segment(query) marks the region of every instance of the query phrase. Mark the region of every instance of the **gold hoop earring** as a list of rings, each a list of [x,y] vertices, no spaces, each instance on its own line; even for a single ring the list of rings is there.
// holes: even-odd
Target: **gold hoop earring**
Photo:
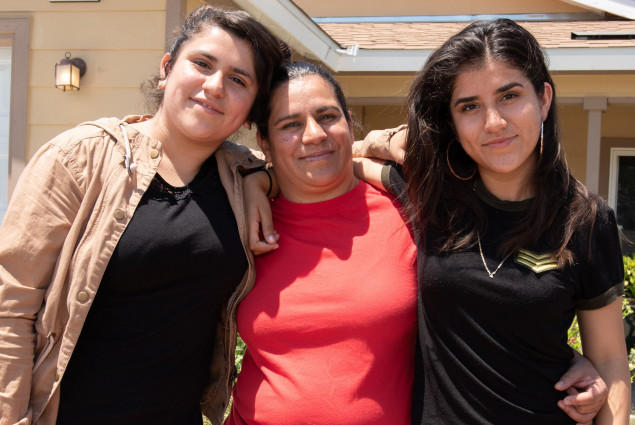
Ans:
[[[540,142],[539,157],[540,158],[541,158],[543,151],[543,145],[544,127],[544,122],[541,122]]]
[[[453,169],[450,162],[449,153],[450,147],[455,141],[458,142],[457,139],[453,139],[448,145],[446,152],[446,159],[449,169],[453,176],[462,181],[467,181],[473,178],[476,173],[477,167],[475,164],[474,169],[472,173],[469,177],[462,177],[457,174],[456,173]]]

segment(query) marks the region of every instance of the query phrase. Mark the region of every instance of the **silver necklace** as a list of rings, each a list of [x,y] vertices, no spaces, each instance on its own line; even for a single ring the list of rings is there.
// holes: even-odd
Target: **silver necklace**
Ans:
[[[510,254],[509,254],[503,258],[503,259],[493,272],[490,271],[486,263],[483,252],[480,239],[480,235],[478,234],[477,233],[477,238],[481,259],[486,271],[491,279],[492,278],[493,278],[495,274],[496,274],[503,264],[506,261]]]

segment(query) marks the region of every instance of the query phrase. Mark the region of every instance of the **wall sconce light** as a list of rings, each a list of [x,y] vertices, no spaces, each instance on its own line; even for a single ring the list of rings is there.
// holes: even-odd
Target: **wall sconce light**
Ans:
[[[63,91],[72,90],[79,90],[80,86],[80,77],[84,75],[86,70],[86,63],[80,58],[71,58],[71,53],[66,51],[65,56],[59,63],[55,65],[55,83],[56,87],[62,89]]]

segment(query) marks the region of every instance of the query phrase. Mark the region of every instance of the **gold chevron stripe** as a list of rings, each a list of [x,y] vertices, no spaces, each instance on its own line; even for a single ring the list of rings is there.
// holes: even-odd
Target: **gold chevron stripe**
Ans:
[[[538,254],[524,249],[520,249],[516,256],[515,262],[529,268],[536,273],[540,273],[558,268],[557,262],[553,256],[553,253],[546,253]]]

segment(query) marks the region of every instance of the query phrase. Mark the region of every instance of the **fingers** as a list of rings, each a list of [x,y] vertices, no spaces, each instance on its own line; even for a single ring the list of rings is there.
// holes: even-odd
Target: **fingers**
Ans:
[[[571,418],[577,422],[577,425],[592,425],[594,418],[597,412],[593,413],[581,413],[577,410],[575,406],[570,405],[566,405],[563,401],[558,401],[558,406]]]
[[[406,150],[407,134],[407,130],[396,132],[392,137],[391,136],[389,149],[390,151],[390,157],[396,162],[403,165]]]
[[[572,366],[562,377],[555,387],[558,390],[567,392],[567,396],[558,402],[558,406],[571,418],[579,424],[591,425],[593,420],[606,401],[608,390],[604,382],[588,360],[581,357],[573,362]]]
[[[602,408],[606,401],[608,392],[607,386],[599,376],[595,379],[584,379],[574,383],[566,389],[568,395],[562,400],[565,405],[575,406],[577,410],[586,413],[597,412]],[[556,388],[561,390],[564,388],[558,388],[558,384]]]
[[[574,407],[578,412],[585,414],[591,414],[595,416],[603,406],[606,400],[606,398],[603,392],[588,389],[583,392],[579,392],[573,388],[566,391],[569,394],[561,401],[563,405]]]
[[[258,210],[254,210],[253,216],[248,218],[248,230],[249,248],[254,255],[261,255],[279,248],[278,242],[279,236],[273,227],[270,212],[269,215],[265,214],[258,214]],[[261,234],[263,235],[261,239]]]
[[[359,157],[364,157],[364,142],[362,141],[355,141],[352,146],[352,155],[354,158]]]
[[[278,248],[279,247],[277,243],[275,244],[270,244],[263,241],[256,241],[253,245],[250,241],[250,249],[255,256],[265,254],[274,250]]]

